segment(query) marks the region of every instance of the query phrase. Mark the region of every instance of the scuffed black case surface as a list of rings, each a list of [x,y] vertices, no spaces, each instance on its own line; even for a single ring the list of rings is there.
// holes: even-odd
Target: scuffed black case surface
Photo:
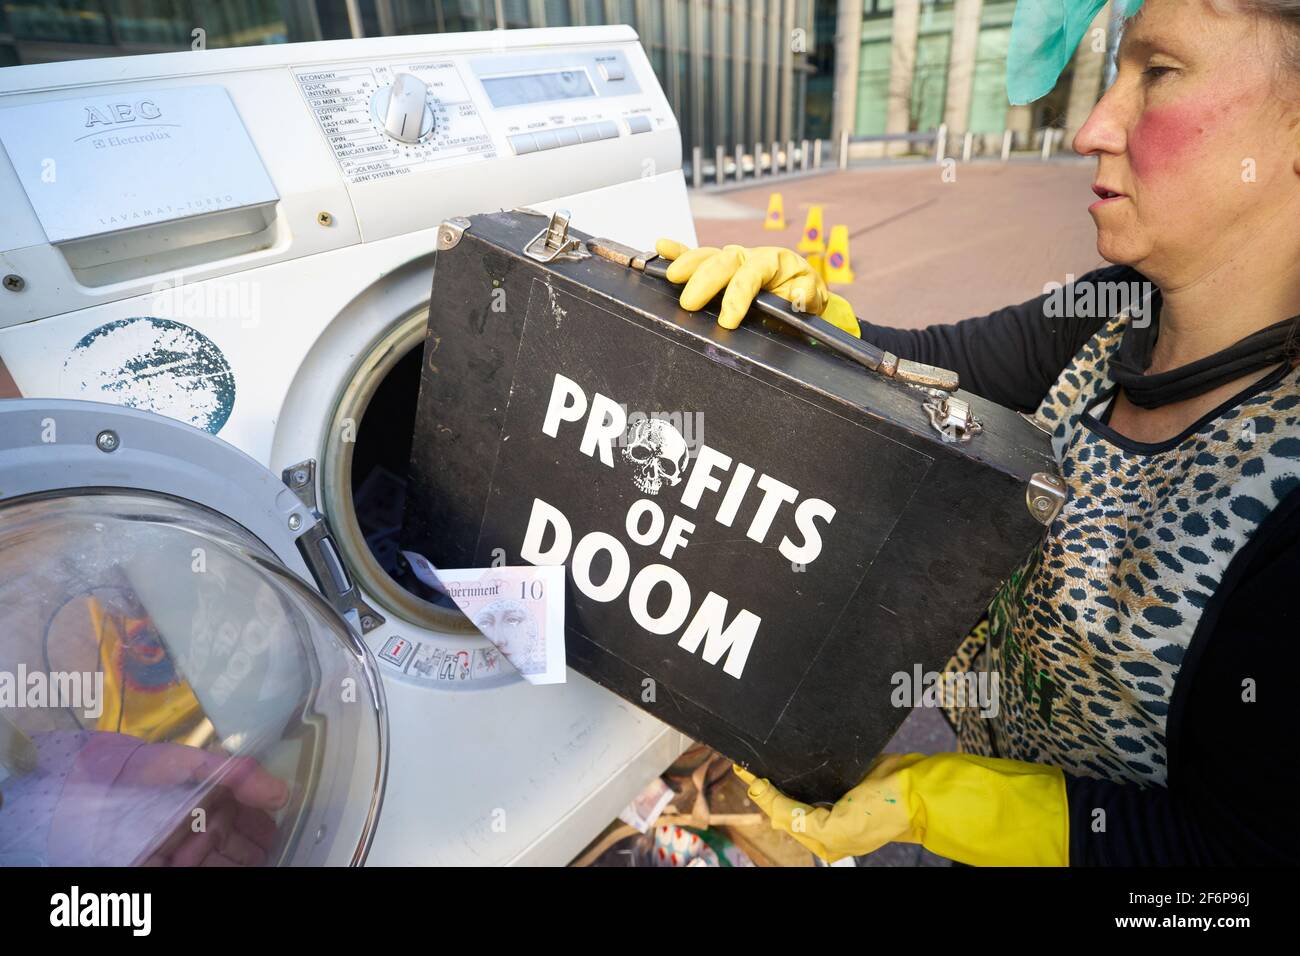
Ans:
[[[598,258],[541,265],[521,252],[547,220],[515,211],[474,217],[458,244],[436,256],[403,543],[446,568],[488,565],[499,555],[517,565],[533,511],[559,509],[572,532],[566,600],[567,653],[570,666],[697,740],[703,741],[804,800],[833,800],[859,781],[909,711],[894,704],[898,675],[939,670],[1003,580],[1043,533],[1026,509],[1025,489],[1032,472],[1055,470],[1047,436],[1015,413],[966,394],[985,430],[968,444],[945,444],[930,424],[920,390],[881,378],[823,348],[749,320],[734,332],[716,326],[716,313],[680,310],[674,286]],[[653,495],[636,483],[646,469],[623,455],[649,452],[628,433],[610,446],[610,463],[579,450],[587,419],[558,422],[554,438],[542,430],[558,375],[580,387],[590,412],[599,394],[628,413],[667,420],[691,448],[676,485],[666,475]],[[613,537],[627,555],[629,582],[610,600],[595,600],[575,584],[571,550],[593,531]],[[688,603],[683,622],[667,633],[651,633],[630,612],[631,581],[650,565],[663,565]],[[729,626],[745,611],[760,619],[738,677],[726,669],[735,649],[711,655],[707,636],[693,651],[678,644],[708,597]],[[661,539],[638,545],[624,526],[630,505],[652,500],[670,528],[677,517],[686,542],[665,558]],[[781,542],[805,544],[795,509],[812,497],[835,507],[831,520],[813,519],[823,544],[817,557],[799,564],[782,553]],[[757,541],[748,535],[764,495],[758,483],[764,474],[795,491]],[[718,489],[703,489],[696,508],[682,501],[704,445],[731,460],[711,468]],[[729,525],[716,517],[742,464],[753,471]],[[672,624],[669,582],[650,589],[644,613]],[[593,584],[604,583],[613,562],[603,553],[589,564]]]

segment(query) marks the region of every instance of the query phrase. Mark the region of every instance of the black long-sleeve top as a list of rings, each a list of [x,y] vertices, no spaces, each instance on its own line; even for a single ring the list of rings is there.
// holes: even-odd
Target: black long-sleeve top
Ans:
[[[1300,864],[1300,819],[1296,812],[1300,781],[1300,755],[1290,721],[1294,680],[1292,672],[1300,642],[1300,488],[1283,499],[1234,558],[1198,623],[1175,683],[1166,726],[1167,787],[1146,787],[1066,775],[1070,822],[1070,865]],[[983,316],[918,330],[892,329],[860,321],[863,338],[907,358],[956,370],[966,390],[1025,413],[1034,411],[1070,361],[1108,319],[1046,316],[1046,295]],[[1083,275],[1075,284],[1145,281],[1129,267],[1112,266]],[[1225,412],[1277,378],[1273,373],[1234,396],[1218,410]],[[1105,831],[1095,831],[1096,809],[1104,810]],[[1243,690],[1252,680],[1254,700]]]

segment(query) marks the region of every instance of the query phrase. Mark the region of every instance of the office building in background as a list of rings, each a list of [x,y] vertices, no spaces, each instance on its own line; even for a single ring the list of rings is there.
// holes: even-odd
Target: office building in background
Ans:
[[[1034,131],[1048,126],[1063,129],[1067,145],[1101,94],[1112,5],[1104,7],[1051,94],[1028,106],[1011,107],[1006,96],[1006,64],[1015,0],[838,0],[836,22],[833,136],[868,137],[931,131],[945,123],[951,134],[973,133],[987,147],[1000,142],[1008,129],[1025,145]]]

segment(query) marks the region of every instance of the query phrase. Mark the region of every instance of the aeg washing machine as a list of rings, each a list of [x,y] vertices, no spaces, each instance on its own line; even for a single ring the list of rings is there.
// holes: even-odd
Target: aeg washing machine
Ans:
[[[568,860],[687,745],[686,739],[570,671],[565,685],[531,686],[514,673],[458,613],[416,598],[400,581],[406,569],[394,548],[438,224],[452,216],[502,208],[569,209],[576,227],[646,248],[661,234],[696,241],[681,169],[679,129],[634,31],[626,27],[590,27],[324,42],[38,65],[0,70],[0,357],[24,397],[108,403],[163,415],[219,437],[280,477],[293,499],[276,507],[321,512],[332,533],[325,566],[351,586],[335,598],[377,661],[392,737],[387,788],[370,859],[384,863],[561,863]]]

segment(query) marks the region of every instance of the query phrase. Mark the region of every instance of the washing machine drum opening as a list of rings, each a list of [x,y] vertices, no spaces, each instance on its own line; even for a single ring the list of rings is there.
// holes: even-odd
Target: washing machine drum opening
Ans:
[[[0,634],[0,863],[24,865],[233,864],[347,864],[364,855],[382,773],[381,715],[363,657],[340,617],[238,524],[186,502],[146,493],[71,493],[22,499],[0,506],[0,606],[7,616]]]

